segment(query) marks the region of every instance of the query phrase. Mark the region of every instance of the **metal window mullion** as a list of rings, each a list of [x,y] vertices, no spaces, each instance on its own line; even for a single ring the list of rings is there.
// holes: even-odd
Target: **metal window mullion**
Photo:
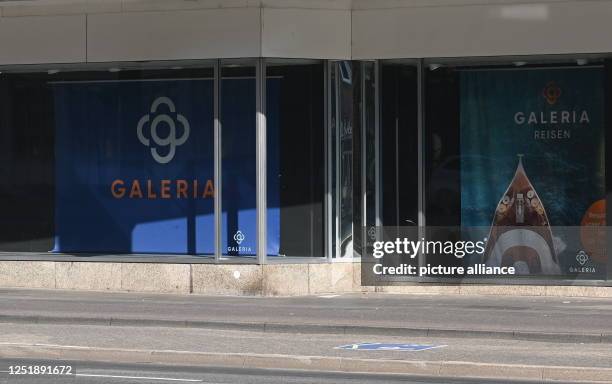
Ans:
[[[220,60],[216,60],[214,66],[214,184],[215,188],[214,211],[214,231],[215,235],[214,240],[214,254],[215,262],[219,262],[222,254],[222,205],[221,198],[222,190],[221,185],[222,169],[221,165],[222,159],[222,149],[221,144],[222,136],[221,132],[220,107],[221,90],[220,71]]]
[[[257,166],[256,175],[256,183],[257,187],[256,200],[257,230],[257,263],[264,264],[267,258],[267,248],[266,244],[267,236],[267,223],[266,212],[267,208],[266,173],[267,169],[266,160],[266,123],[265,106],[266,84],[265,79],[266,71],[264,59],[257,59],[256,70],[256,107],[257,111],[256,122],[256,162]]]
[[[333,220],[332,215],[332,206],[333,202],[332,195],[332,173],[331,160],[332,154],[331,117],[331,62],[326,60],[325,64],[324,75],[325,121],[324,125],[325,133],[325,142],[324,146],[325,150],[325,168],[326,173],[325,198],[325,206],[324,210],[326,219],[325,222],[325,239],[326,259],[331,262],[332,260],[332,238],[333,234],[332,227]]]
[[[361,219],[361,228],[354,228],[354,231],[358,230],[362,232],[361,241],[361,252],[364,253],[366,241],[365,233],[364,229],[368,227],[367,216],[367,145],[367,128],[366,81],[367,62],[362,62],[360,66],[361,78],[360,86],[361,90],[360,94],[361,100],[361,122],[360,126],[361,146],[361,153],[359,157],[361,172],[361,191],[360,195]]]
[[[341,187],[342,173],[343,173],[341,133],[342,128],[341,113],[341,105],[340,72],[339,70],[340,62],[334,62],[335,72],[335,94],[336,114],[335,116],[336,122],[334,127],[335,131],[334,133],[336,137],[335,144],[335,160],[336,172],[335,189],[336,193],[335,198],[336,211],[335,220],[335,254],[337,258],[341,258],[341,227],[342,223],[341,220],[342,216]]]
[[[375,107],[375,135],[374,139],[375,151],[375,165],[374,169],[375,173],[375,226],[379,227],[382,226],[381,211],[381,179],[380,138],[380,92],[379,88],[380,68],[380,61],[376,59],[374,66],[374,79],[375,95],[374,99]]]
[[[426,223],[425,212],[425,197],[424,193],[425,189],[425,173],[424,169],[425,163],[425,155],[424,150],[425,146],[424,129],[425,112],[424,109],[424,97],[425,93],[424,84],[424,71],[423,60],[419,60],[417,68],[418,112],[418,132],[417,136],[418,146],[418,225],[419,239],[425,238],[426,234],[425,227]],[[420,253],[419,258],[419,266],[425,265],[425,258],[423,253]]]

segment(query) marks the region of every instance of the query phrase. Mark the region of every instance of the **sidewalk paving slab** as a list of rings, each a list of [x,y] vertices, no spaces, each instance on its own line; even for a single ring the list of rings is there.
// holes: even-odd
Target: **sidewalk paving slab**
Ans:
[[[528,297],[498,297],[471,295],[454,296],[442,295],[349,294],[332,297],[300,297],[284,298],[200,296],[36,290],[0,290],[0,322],[80,324],[122,326],[177,327],[254,330],[267,332],[379,335],[464,337],[479,337],[507,339],[546,340],[565,342],[612,343],[612,299]]]

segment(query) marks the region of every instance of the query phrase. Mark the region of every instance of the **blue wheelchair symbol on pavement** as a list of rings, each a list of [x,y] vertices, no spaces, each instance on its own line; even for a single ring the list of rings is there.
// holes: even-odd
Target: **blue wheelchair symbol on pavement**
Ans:
[[[437,345],[415,344],[387,343],[358,343],[356,344],[350,344],[336,347],[333,349],[355,350],[378,351],[420,351],[444,347],[447,345]]]

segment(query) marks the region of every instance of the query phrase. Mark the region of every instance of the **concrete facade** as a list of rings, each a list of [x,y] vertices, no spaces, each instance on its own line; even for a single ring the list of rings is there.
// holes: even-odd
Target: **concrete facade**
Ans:
[[[117,62],[122,61],[173,60],[264,57],[339,59],[351,59],[351,11],[347,1],[260,1],[208,0],[186,1],[49,0],[33,1],[9,1],[0,3],[0,65],[20,64]],[[21,36],[17,42],[14,37]]]
[[[541,0],[536,2],[508,0],[194,0],[28,0],[24,1],[5,1],[0,4],[0,65],[21,64],[106,62],[142,60],[171,60],[261,57],[331,59],[365,59],[451,57],[545,54],[606,53],[612,51],[612,42],[607,38],[612,32],[612,2],[608,0]]]

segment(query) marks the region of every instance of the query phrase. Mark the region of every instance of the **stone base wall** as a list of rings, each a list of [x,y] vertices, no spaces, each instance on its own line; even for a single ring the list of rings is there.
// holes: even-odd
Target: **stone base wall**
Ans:
[[[28,261],[0,261],[0,288],[31,288],[128,292],[143,292],[214,295],[243,295],[290,296],[356,292],[376,292],[406,294],[460,294],[548,296],[612,297],[612,287],[544,285],[492,285],[427,283],[399,286],[387,286],[373,287],[361,286],[360,263],[280,264],[257,265],[251,264],[193,264],[82,262]]]

